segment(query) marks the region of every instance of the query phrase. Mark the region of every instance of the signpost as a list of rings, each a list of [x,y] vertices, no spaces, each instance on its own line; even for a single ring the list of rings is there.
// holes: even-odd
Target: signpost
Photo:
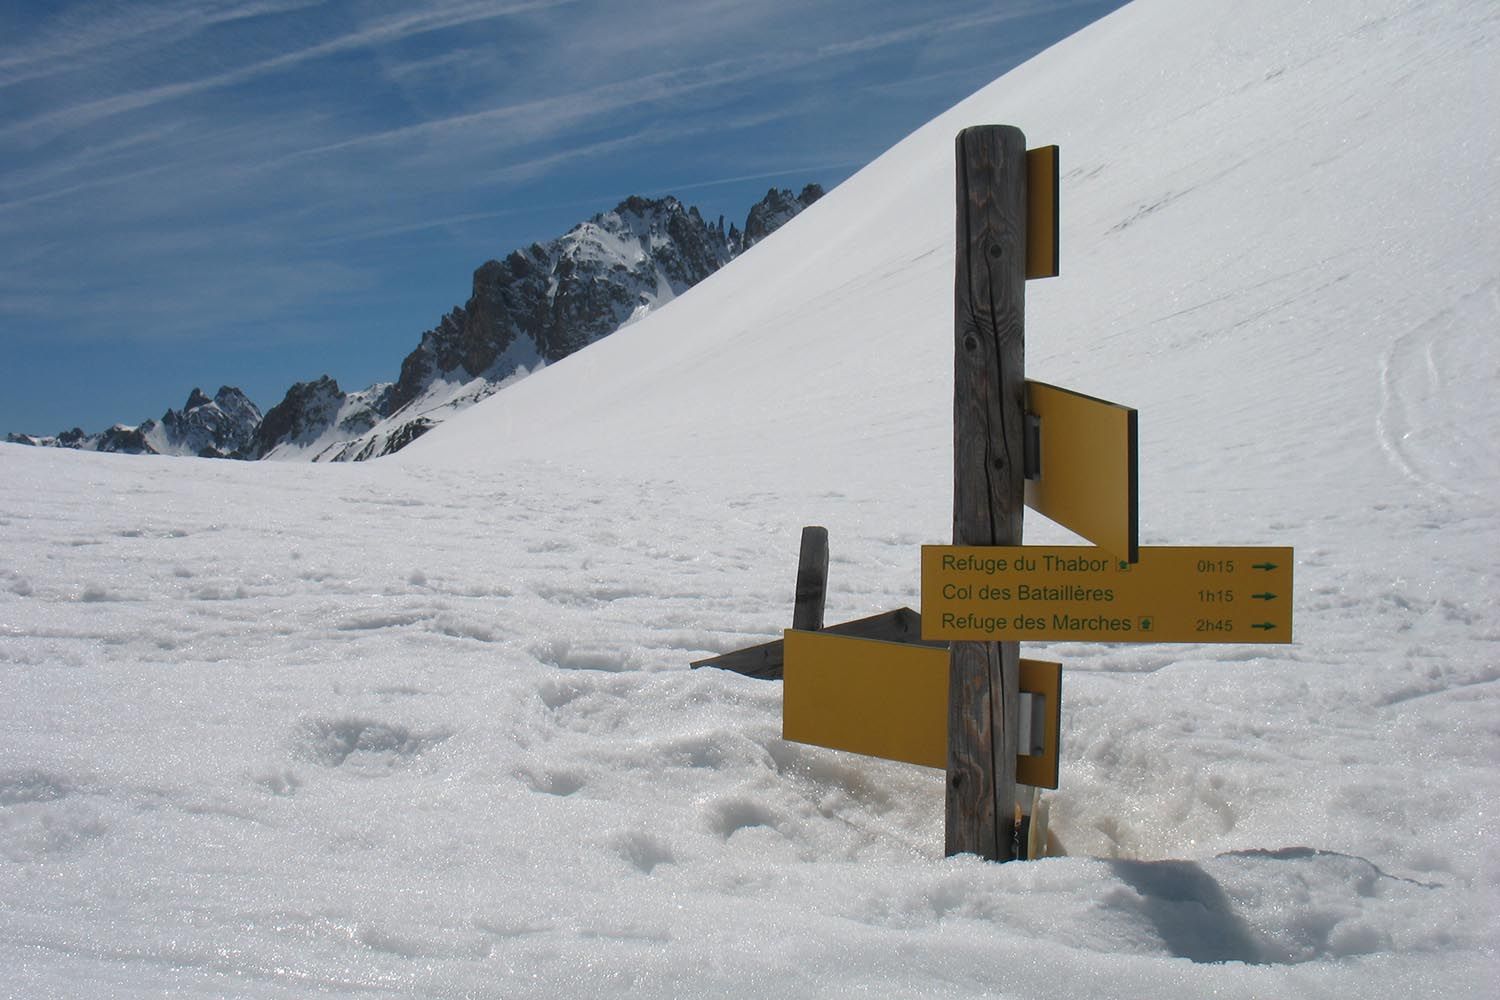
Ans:
[[[822,621],[828,563],[826,530],[804,529],[793,627],[779,640],[694,662],[784,681],[783,734],[786,739],[946,769],[945,854],[972,853],[994,861],[1023,857],[1045,839],[1045,828],[1020,815],[1039,787],[1058,787],[1061,666],[1019,658],[1020,640],[1286,643],[1292,641],[1292,549],[1283,547],[1140,547],[1138,535],[1138,429],[1135,409],[1024,378],[1024,291],[1026,279],[1058,275],[1058,147],[1026,151],[1024,134],[1009,125],[967,128],[958,134],[954,333],[953,544],[921,549],[922,615],[905,608],[824,628]],[[1022,517],[1027,505],[1098,546],[1023,546]]]
[[[1142,547],[1138,563],[1128,564],[1099,549],[1087,547],[986,547],[922,546],[922,637],[926,639],[972,640],[990,638],[1118,642],[1287,643],[1292,642],[1292,549],[1279,547]]]

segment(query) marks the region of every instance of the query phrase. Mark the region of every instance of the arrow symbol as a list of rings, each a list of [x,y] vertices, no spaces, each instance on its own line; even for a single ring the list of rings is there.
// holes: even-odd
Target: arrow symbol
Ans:
[[[1277,595],[1268,592],[1266,593],[1253,594],[1251,598],[1268,601],[1275,599]]]
[[[1269,631],[1275,628],[1274,623],[1257,623],[1251,625],[1252,628]]]
[[[1252,564],[1252,569],[1268,571],[1276,569],[1278,565],[1268,562],[1263,563]]]

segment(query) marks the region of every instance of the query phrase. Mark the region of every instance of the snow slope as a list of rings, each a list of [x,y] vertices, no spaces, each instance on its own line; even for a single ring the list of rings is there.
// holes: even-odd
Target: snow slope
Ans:
[[[1500,481],[1494,389],[1500,370],[1500,131],[1483,109],[1500,82],[1500,26],[1492,3],[1137,1],[1003,78],[901,144],[725,269],[645,319],[489,398],[390,459],[355,467],[164,461],[0,448],[0,996],[400,996],[1481,997],[1497,977],[1496,763],[1500,745]],[[788,623],[799,526],[826,523],[832,542],[830,621],[916,602],[918,546],[949,536],[953,133],[966,124],[1005,121],[1063,149],[1063,278],[1028,285],[1029,374],[1140,408],[1144,543],[1296,545],[1296,643],[1289,646],[1029,645],[1065,665],[1062,781],[1052,815],[1070,856],[1005,867],[942,857],[941,774],[780,741],[780,686],[685,664],[774,634]],[[1068,538],[1029,515],[1029,540]]]

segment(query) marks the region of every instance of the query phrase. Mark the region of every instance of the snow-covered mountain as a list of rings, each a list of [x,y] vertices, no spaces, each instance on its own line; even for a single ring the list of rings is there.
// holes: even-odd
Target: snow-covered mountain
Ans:
[[[397,380],[346,393],[328,376],[296,384],[264,415],[237,389],[224,387],[212,401],[195,388],[183,410],[135,426],[118,424],[96,435],[74,429],[51,437],[10,433],[9,443],[109,452],[319,461],[361,461],[392,454],[455,414],[536,370],[602,338],[676,297],[763,239],[823,195],[822,187],[811,183],[798,194],[774,188],[748,212],[745,227],[705,222],[698,210],[671,198],[628,198],[611,211],[598,214],[554,240],[515,251],[502,261],[490,260],[475,271],[471,298],[445,315],[402,362]]]
[[[335,466],[186,462],[171,475],[122,457],[0,446],[0,969],[15,996],[811,997],[1489,998],[1498,975],[1500,703],[1500,418],[1492,401],[1500,362],[1500,125],[1487,106],[1500,88],[1500,14],[1470,0],[1137,0],[1014,71],[907,139],[758,246],[660,309],[468,409],[387,461]],[[790,622],[800,526],[830,528],[829,622],[918,603],[919,547],[951,532],[953,137],[965,125],[1006,122],[1062,149],[1062,277],[1027,285],[1027,373],[1140,409],[1142,543],[1293,545],[1295,644],[1280,645],[1034,643],[1025,655],[1064,664],[1061,786],[1050,798],[1066,856],[1004,866],[942,857],[943,774],[781,740],[781,685],[686,664],[775,635]],[[1028,513],[1028,542],[1072,540]]]
[[[194,387],[181,411],[168,409],[160,420],[149,419],[136,426],[117,424],[98,434],[87,434],[78,427],[54,436],[36,436],[12,433],[7,436],[8,443],[114,453],[243,458],[251,457],[253,440],[262,420],[261,411],[237,387],[224,386],[211,398]]]
[[[553,363],[637,320],[705,279],[822,196],[822,188],[810,184],[798,195],[774,188],[749,212],[744,233],[721,218],[712,224],[674,198],[650,199],[631,197],[609,212],[598,214],[553,241],[514,251],[502,261],[490,260],[475,271],[471,299],[444,316],[403,361],[397,381],[344,396],[330,380],[298,384],[272,412],[286,412],[288,430],[278,424],[261,430],[257,443],[263,457],[342,461],[363,460],[393,453],[445,420],[544,365]]]

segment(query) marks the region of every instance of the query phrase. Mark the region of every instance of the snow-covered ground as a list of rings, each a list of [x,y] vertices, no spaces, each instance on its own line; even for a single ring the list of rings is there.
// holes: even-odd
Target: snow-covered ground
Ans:
[[[994,84],[896,148],[724,270],[637,324],[501,392],[391,458],[356,467],[159,460],[0,447],[0,997],[534,996],[1482,997],[1499,977],[1500,617],[1500,413],[1500,129],[1487,106],[1500,91],[1500,14],[1490,2],[1139,0]],[[831,529],[831,622],[917,602],[919,545],[949,538],[953,133],[977,122],[1011,122],[1064,155],[1062,278],[1028,285],[1028,373],[1140,409],[1143,543],[1295,545],[1297,642],[1291,646],[1034,644],[1026,652],[1065,664],[1062,780],[1051,815],[1070,856],[1003,866],[943,857],[940,773],[780,741],[780,686],[686,664],[775,634],[788,623],[800,525]],[[1030,515],[1029,540],[1072,540]]]

